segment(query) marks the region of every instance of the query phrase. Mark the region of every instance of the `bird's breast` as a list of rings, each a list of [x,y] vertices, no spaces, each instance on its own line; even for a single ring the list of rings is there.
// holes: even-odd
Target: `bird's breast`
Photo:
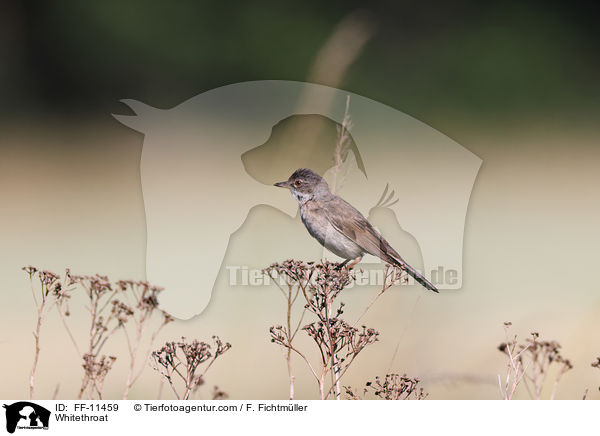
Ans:
[[[309,233],[331,252],[345,259],[353,259],[362,255],[362,249],[354,242],[338,231],[329,221],[324,211],[310,202],[308,202],[300,207],[301,218]]]

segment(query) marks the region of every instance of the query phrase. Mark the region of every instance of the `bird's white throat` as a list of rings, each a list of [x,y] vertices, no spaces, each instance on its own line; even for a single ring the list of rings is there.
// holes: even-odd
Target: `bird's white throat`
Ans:
[[[304,193],[299,192],[295,190],[292,190],[291,192],[293,196],[301,205],[305,203],[311,198],[310,194]]]

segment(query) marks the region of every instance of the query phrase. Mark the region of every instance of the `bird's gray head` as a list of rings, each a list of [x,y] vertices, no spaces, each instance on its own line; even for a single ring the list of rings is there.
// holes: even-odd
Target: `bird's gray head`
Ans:
[[[287,181],[275,183],[274,186],[286,188],[290,189],[291,193],[301,204],[314,198],[322,198],[331,195],[327,182],[319,175],[310,169],[298,169],[291,175]]]

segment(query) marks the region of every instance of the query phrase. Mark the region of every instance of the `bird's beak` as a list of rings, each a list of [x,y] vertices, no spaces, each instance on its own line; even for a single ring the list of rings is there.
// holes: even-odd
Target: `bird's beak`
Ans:
[[[273,185],[277,187],[288,188],[289,186],[289,182],[287,181],[281,181],[283,182],[278,182]]]

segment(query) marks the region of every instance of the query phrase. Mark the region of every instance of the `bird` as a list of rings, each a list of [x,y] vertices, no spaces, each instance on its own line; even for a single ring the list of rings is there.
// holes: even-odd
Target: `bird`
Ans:
[[[297,170],[285,181],[275,183],[274,186],[289,189],[292,195],[298,202],[302,221],[311,236],[327,249],[345,260],[340,266],[348,264],[348,268],[352,268],[361,261],[365,253],[373,255],[392,265],[403,269],[420,284],[427,289],[438,293],[438,289],[403,259],[357,209],[340,197],[331,192],[328,183],[318,174],[309,168],[302,168]]]

